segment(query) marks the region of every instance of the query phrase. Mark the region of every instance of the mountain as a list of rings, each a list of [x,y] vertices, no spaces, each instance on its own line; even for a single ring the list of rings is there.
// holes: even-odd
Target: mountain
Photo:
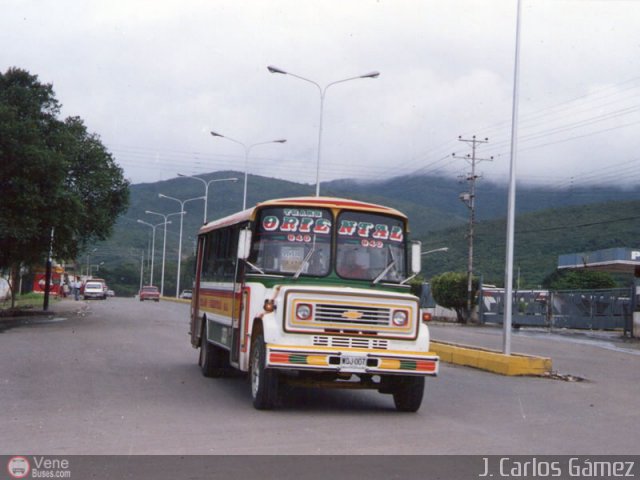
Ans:
[[[527,284],[535,285],[554,270],[558,254],[616,246],[634,247],[638,232],[633,222],[604,223],[616,218],[632,217],[634,209],[640,208],[640,189],[627,190],[605,187],[559,190],[546,187],[519,186],[517,192],[516,261]],[[351,180],[341,180],[323,183],[320,190],[323,195],[351,198],[392,206],[408,215],[413,238],[422,239],[425,250],[446,246],[450,248],[449,252],[430,255],[425,258],[427,276],[449,270],[466,271],[468,209],[457,197],[467,186],[449,178],[425,176],[405,176],[374,183]],[[90,264],[104,263],[100,276],[112,276],[129,294],[135,290],[140,276],[140,259],[143,251],[147,260],[151,249],[151,228],[138,220],[157,225],[163,222],[162,216],[144,213],[150,211],[166,214],[180,212],[179,202],[158,197],[160,193],[183,200],[203,196],[204,188],[202,181],[179,177],[167,181],[132,185],[130,208],[118,221],[111,239],[91,247]],[[476,199],[475,268],[493,283],[502,283],[504,259],[505,226],[507,187],[478,180]],[[209,190],[208,219],[218,218],[241,210],[244,173],[224,171],[200,176],[206,180],[238,177],[238,182],[221,181],[212,183]],[[315,195],[315,186],[253,175],[249,175],[247,206],[272,198]],[[193,253],[198,230],[202,224],[204,203],[199,199],[186,203],[183,224],[183,257]],[[179,215],[172,215],[167,229],[165,293],[175,291],[175,284],[180,220]],[[156,228],[154,274],[154,283],[159,283],[164,231],[161,226]],[[182,288],[190,284],[191,267],[182,265]],[[579,226],[573,231],[565,227],[580,223],[593,223],[595,227]],[[89,257],[81,257],[79,263],[89,262]],[[144,268],[149,272],[148,260]],[[145,273],[145,284],[150,278]]]
[[[465,183],[449,177],[435,176],[416,176],[395,177],[388,180],[377,182],[365,182],[353,180],[339,180],[323,184],[323,192],[350,192],[354,195],[359,194],[368,195],[374,193],[378,196],[400,202],[409,202],[424,208],[428,208],[464,219],[468,218],[467,206],[459,200],[459,194],[466,191],[468,187]],[[584,205],[614,201],[640,200],[640,188],[628,189],[605,186],[585,186],[560,189],[543,186],[518,185],[516,189],[516,213],[519,214],[563,206]],[[505,217],[507,212],[508,186],[480,179],[476,183],[476,220],[484,220]],[[442,228],[437,227],[429,230],[438,230]]]

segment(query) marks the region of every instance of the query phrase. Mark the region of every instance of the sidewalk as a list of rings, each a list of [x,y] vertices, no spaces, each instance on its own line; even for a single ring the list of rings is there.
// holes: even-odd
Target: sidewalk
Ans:
[[[79,312],[87,309],[86,301],[80,300],[76,301],[72,298],[57,299],[51,296],[48,311],[43,311],[41,303],[31,308],[17,308],[12,311],[8,309],[4,310],[0,310],[0,322],[5,321],[12,321],[32,317],[44,317],[49,316],[78,314]]]
[[[553,373],[568,374],[589,379],[596,377],[611,379],[611,369],[640,361],[640,341],[636,339],[624,339],[621,332],[605,332],[564,330],[551,332],[541,329],[528,329],[522,328],[511,332],[511,352],[552,359]],[[429,326],[432,342],[449,342],[502,352],[503,348],[503,329],[498,326],[472,326],[456,324],[435,323]],[[624,366],[620,372],[628,368]]]

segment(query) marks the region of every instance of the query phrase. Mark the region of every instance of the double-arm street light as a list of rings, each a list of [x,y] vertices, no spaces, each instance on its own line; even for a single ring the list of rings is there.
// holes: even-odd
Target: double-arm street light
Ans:
[[[184,209],[184,205],[189,202],[197,200],[205,200],[206,203],[206,197],[202,196],[181,200],[177,198],[169,196],[160,193],[157,195],[161,198],[164,198],[175,201],[179,203],[181,207],[180,214],[180,228],[179,237],[178,260],[177,272],[176,291],[176,298],[179,298],[180,288],[181,263],[182,245],[183,222],[184,216],[186,213]]]
[[[331,82],[324,87],[314,81],[298,75],[283,70],[274,66],[267,66],[269,72],[291,76],[315,85],[318,89],[320,96],[320,113],[318,139],[316,175],[316,196],[320,196],[320,173],[321,153],[323,126],[323,116],[325,95],[328,88],[336,84],[359,79],[372,78],[376,78],[380,75],[379,72],[375,71],[365,74]]]
[[[247,188],[248,166],[249,153],[252,148],[256,146],[261,145],[273,143],[286,143],[287,139],[281,139],[262,142],[252,144],[248,145],[225,135],[223,135],[213,131],[209,132],[213,137],[217,137],[224,138],[230,141],[240,145],[244,148],[245,152],[244,177],[243,202],[243,210],[246,210]]]
[[[165,269],[166,247],[166,237],[167,229],[166,225],[171,222],[168,221],[168,217],[176,215],[183,215],[183,212],[178,212],[167,214],[146,210],[145,213],[159,216],[163,217],[164,221],[164,229],[163,252],[162,260],[161,281],[161,296],[165,295],[164,294],[164,283]]]
[[[164,224],[164,222],[154,225],[150,223],[144,221],[138,218],[137,222],[145,225],[151,227],[152,231],[152,246],[151,250],[150,281],[149,285],[153,285],[154,262],[155,252],[155,236],[156,228]],[[170,221],[166,223],[172,223]]]
[[[238,179],[234,177],[230,178],[217,179],[213,179],[208,181],[198,176],[186,175],[180,173],[176,174],[180,177],[191,178],[201,181],[205,185],[204,206],[204,210],[203,223],[206,224],[207,222],[207,215],[208,197],[209,187],[211,183],[226,181],[237,182]]]

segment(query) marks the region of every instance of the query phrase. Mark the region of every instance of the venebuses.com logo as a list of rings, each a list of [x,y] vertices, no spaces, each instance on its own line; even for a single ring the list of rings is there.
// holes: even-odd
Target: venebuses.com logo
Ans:
[[[21,479],[27,477],[31,469],[29,461],[25,457],[19,456],[15,456],[10,459],[7,465],[7,469],[9,474],[12,478]]]
[[[29,459],[24,456],[12,456],[7,463],[7,470],[11,478],[15,479],[34,478],[61,478],[66,479],[71,478],[70,461],[65,458],[50,458],[42,456],[34,456]]]

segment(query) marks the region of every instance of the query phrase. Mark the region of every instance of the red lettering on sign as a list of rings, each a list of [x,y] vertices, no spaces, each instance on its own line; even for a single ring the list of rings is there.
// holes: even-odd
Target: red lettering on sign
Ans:
[[[391,231],[390,238],[393,241],[401,242],[403,239],[403,233],[402,228],[398,226],[394,226]]]
[[[294,217],[284,217],[282,222],[281,231],[286,232],[296,232],[298,227],[299,221],[299,219]]]
[[[363,238],[368,238],[370,234],[370,232],[373,228],[374,226],[372,223],[362,222],[358,224],[358,236],[362,237]]]
[[[341,224],[337,234],[347,236],[351,236],[355,233],[357,225],[356,221],[343,220],[342,219]]]
[[[374,231],[372,235],[373,238],[378,239],[385,240],[389,238],[389,228],[387,225],[381,224],[377,224]]]
[[[320,234],[326,234],[330,232],[331,223],[328,219],[320,218],[317,221],[313,230],[313,233]]]
[[[314,223],[314,218],[305,217],[303,218],[302,218],[300,223],[299,230],[302,233],[307,233],[311,232],[312,227]]]

